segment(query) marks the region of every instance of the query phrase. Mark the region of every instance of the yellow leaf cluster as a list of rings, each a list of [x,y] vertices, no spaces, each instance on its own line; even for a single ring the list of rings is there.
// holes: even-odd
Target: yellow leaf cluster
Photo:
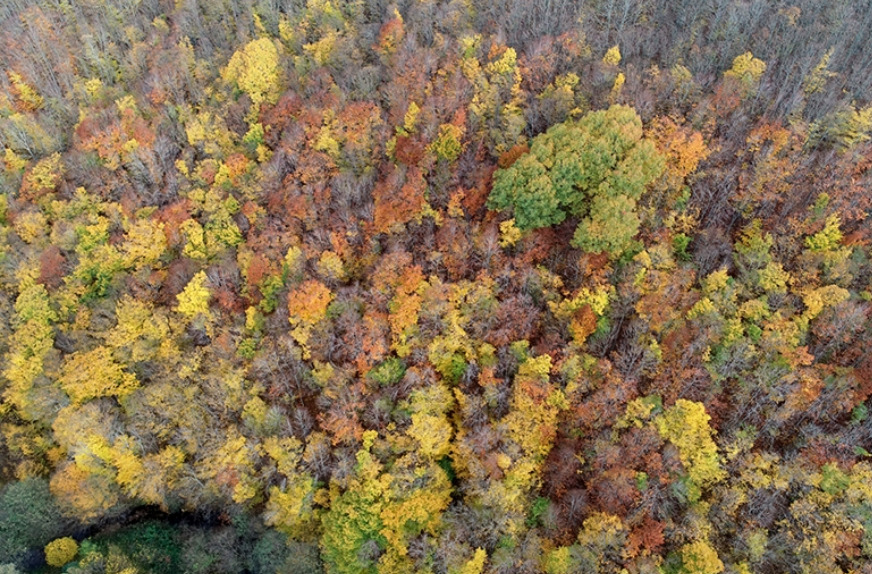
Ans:
[[[73,538],[65,537],[50,541],[45,547],[45,557],[46,561],[50,566],[61,567],[72,561],[78,552],[78,544]]]
[[[74,353],[68,356],[64,362],[58,382],[74,404],[80,404],[91,399],[110,396],[123,397],[133,392],[139,386],[136,377],[131,373],[125,372],[119,364],[115,362],[108,348],[100,346],[91,351]]]
[[[47,220],[44,214],[39,211],[30,210],[20,213],[15,219],[13,223],[13,229],[25,243],[32,244],[45,237],[48,230]]]
[[[724,571],[724,565],[718,556],[716,550],[706,541],[700,540],[685,545],[681,547],[682,568],[682,572],[689,574],[719,574]]]
[[[603,64],[611,66],[617,66],[620,62],[622,58],[618,44],[607,50],[602,60]]]
[[[116,314],[117,324],[109,333],[106,338],[106,343],[122,355],[127,355],[132,362],[138,362],[148,360],[155,357],[159,352],[162,341],[168,336],[169,326],[165,317],[156,313],[152,306],[147,302],[137,300],[125,294],[116,305]]]
[[[828,285],[810,291],[803,295],[803,302],[806,307],[803,317],[809,320],[813,319],[819,315],[826,307],[833,306],[848,300],[850,297],[850,291],[836,285]]]
[[[761,60],[754,57],[752,53],[748,51],[736,57],[733,61],[731,69],[725,72],[724,76],[728,78],[734,78],[740,81],[749,90],[754,88],[759,82],[762,75],[766,69],[766,64]]]
[[[348,277],[342,259],[335,251],[328,250],[323,252],[317,264],[318,273],[327,280],[343,281]]]
[[[255,109],[265,102],[271,104],[277,102],[279,91],[279,54],[274,42],[268,38],[261,38],[248,43],[244,48],[234,53],[228,65],[222,73],[222,77],[229,82],[235,82],[241,90],[249,94]]]
[[[164,233],[164,224],[148,219],[140,219],[132,224],[127,233],[126,240],[123,245],[124,259],[125,266],[140,269],[152,265],[157,262],[166,249],[166,237]]]
[[[472,558],[466,562],[458,569],[452,572],[452,574],[482,574],[487,558],[487,552],[481,548],[476,548],[476,549]]]
[[[500,223],[499,227],[500,232],[499,245],[504,248],[512,247],[522,238],[522,232],[516,227],[514,218]]]
[[[32,111],[37,110],[43,107],[44,101],[41,95],[32,87],[27,83],[21,75],[13,71],[8,71],[7,75],[11,81],[14,92],[17,98],[25,109]]]
[[[614,293],[614,288],[609,285],[601,285],[593,288],[581,287],[571,299],[565,299],[559,303],[551,301],[548,302],[549,308],[556,317],[564,320],[569,319],[579,310],[586,305],[590,306],[592,312],[598,317],[603,315],[608,307],[610,300]]]
[[[720,481],[727,475],[721,467],[717,447],[712,438],[714,432],[709,425],[710,418],[702,403],[679,399],[673,406],[666,410],[664,414],[656,418],[654,423],[660,435],[678,448],[680,458],[690,478],[696,486],[702,488]]]
[[[19,172],[26,168],[28,164],[27,160],[23,159],[10,148],[6,148],[4,154],[4,160],[7,170],[11,172]]]
[[[207,278],[205,272],[200,271],[191,279],[182,292],[177,295],[178,306],[177,311],[188,318],[191,319],[199,315],[209,316],[209,300],[211,296],[210,292],[207,286]]]

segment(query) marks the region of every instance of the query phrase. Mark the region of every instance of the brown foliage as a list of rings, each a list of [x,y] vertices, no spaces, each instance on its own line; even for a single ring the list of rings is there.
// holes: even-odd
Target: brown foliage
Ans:
[[[514,145],[514,146],[501,154],[498,160],[498,166],[502,169],[507,169],[513,165],[521,156],[529,152],[529,146],[525,143],[524,143]]]
[[[60,286],[66,271],[66,259],[57,246],[51,245],[40,254],[40,275],[38,281],[51,290]]]
[[[378,183],[373,193],[375,201],[374,224],[375,233],[388,233],[396,230],[410,221],[421,212],[425,204],[426,182],[418,168],[410,168],[406,170],[395,168],[385,181]]]
[[[629,535],[628,544],[628,554],[632,557],[641,553],[648,554],[656,554],[665,541],[664,532],[664,524],[653,519],[650,515],[646,515],[643,521],[632,529]]]
[[[418,165],[424,157],[426,149],[426,145],[416,137],[410,136],[397,136],[396,140],[396,144],[394,152],[398,161],[409,166],[413,166]]]

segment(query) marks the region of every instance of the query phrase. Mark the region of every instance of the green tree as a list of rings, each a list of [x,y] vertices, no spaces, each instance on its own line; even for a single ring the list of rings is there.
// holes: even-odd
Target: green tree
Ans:
[[[387,485],[380,478],[381,464],[369,453],[377,434],[374,430],[364,433],[363,447],[357,454],[357,473],[345,492],[340,493],[337,484],[331,485],[330,494],[331,499],[330,510],[322,520],[324,531],[321,541],[322,556],[330,574],[376,574],[375,556],[385,547],[387,541],[381,532],[384,526],[380,515],[383,508]],[[374,546],[371,558],[367,555],[365,546]]]
[[[32,478],[18,482],[14,482],[5,487],[0,498],[0,555],[4,560],[14,559],[29,548],[42,546],[62,532],[65,526],[65,522],[45,480]]]
[[[496,171],[488,205],[492,209],[513,211],[517,227],[522,230],[544,227],[560,223],[568,216],[582,218],[572,245],[591,251],[604,251],[615,257],[626,249],[639,228],[639,219],[636,213],[636,202],[646,188],[664,169],[664,160],[656,150],[654,144],[643,137],[641,120],[632,108],[625,106],[613,106],[608,109],[587,114],[580,121],[558,124],[534,139],[530,151],[508,168]]]

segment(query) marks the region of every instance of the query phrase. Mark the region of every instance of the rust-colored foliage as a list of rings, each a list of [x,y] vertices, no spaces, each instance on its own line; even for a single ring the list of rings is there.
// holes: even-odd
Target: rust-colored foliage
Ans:
[[[397,51],[404,37],[404,27],[402,18],[398,16],[387,21],[381,28],[379,32],[378,39],[375,49],[385,55],[392,55]]]
[[[409,166],[415,166],[419,164],[424,157],[426,150],[426,145],[416,137],[412,136],[397,136],[394,153],[398,161]]]
[[[628,554],[634,556],[641,553],[650,554],[655,554],[665,542],[663,523],[653,519],[650,515],[646,515],[642,522],[632,529],[629,535],[628,544]]]
[[[501,169],[506,169],[510,167],[523,155],[529,151],[529,146],[525,143],[521,143],[513,146],[508,150],[500,155],[497,164]]]
[[[38,281],[48,288],[53,289],[60,286],[66,271],[66,259],[57,246],[51,245],[40,256],[40,275]]]
[[[175,247],[181,245],[184,241],[184,236],[180,229],[181,223],[191,218],[191,205],[189,200],[185,199],[170,204],[164,207],[159,211],[157,220],[164,223],[164,231],[169,247]]]
[[[403,170],[398,168],[393,170],[384,182],[379,183],[373,193],[375,204],[374,219],[373,224],[375,233],[388,233],[398,229],[419,215],[426,202],[426,182],[418,168],[410,168]]]

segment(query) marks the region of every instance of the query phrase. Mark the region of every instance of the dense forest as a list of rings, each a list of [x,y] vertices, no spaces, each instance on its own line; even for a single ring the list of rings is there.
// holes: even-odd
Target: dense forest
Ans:
[[[574,574],[872,574],[872,219],[872,0],[0,0],[0,573],[139,574]]]

